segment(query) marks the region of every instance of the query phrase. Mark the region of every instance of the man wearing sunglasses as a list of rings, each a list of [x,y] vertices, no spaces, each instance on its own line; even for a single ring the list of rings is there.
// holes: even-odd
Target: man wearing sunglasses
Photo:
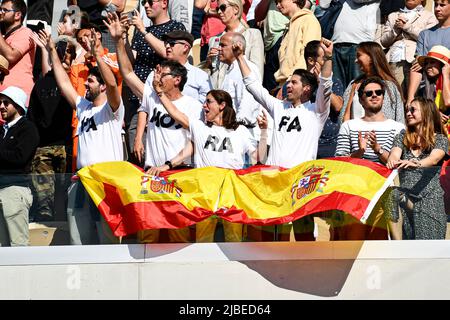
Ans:
[[[11,86],[0,92],[0,112],[6,123],[0,129],[0,174],[2,177],[0,188],[0,246],[27,246],[29,242],[29,230],[28,222],[29,210],[33,201],[32,195],[30,190],[31,180],[29,174],[31,170],[31,163],[39,142],[39,135],[37,129],[33,123],[26,119],[25,115],[27,110],[27,95],[23,90],[17,87]]]
[[[382,111],[382,107],[386,88],[385,84],[381,78],[377,77],[369,77],[362,82],[358,90],[359,98],[360,102],[364,109],[365,115],[359,119],[354,119],[347,121],[342,124],[339,132],[337,146],[335,155],[369,160],[381,164],[386,164],[391,149],[392,149],[394,138],[399,132],[405,128],[404,124],[395,121],[391,119],[387,119]],[[342,217],[344,227],[335,232],[339,238],[334,240],[387,240],[387,228],[386,221],[383,216],[384,204],[387,202],[381,199],[370,215],[365,225],[348,215]]]
[[[10,66],[9,73],[5,78],[2,84],[0,84],[0,91],[10,86],[15,86],[24,90],[28,98],[34,85],[33,74],[33,68],[35,52],[36,47],[34,42],[31,38],[32,31],[28,28],[22,25],[26,16],[27,6],[23,0],[3,0],[0,6],[0,55],[4,56],[8,61]]]

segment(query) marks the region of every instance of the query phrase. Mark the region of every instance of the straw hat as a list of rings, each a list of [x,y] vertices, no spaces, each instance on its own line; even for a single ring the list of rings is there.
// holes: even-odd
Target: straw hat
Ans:
[[[0,55],[0,71],[1,71],[6,75],[10,74],[9,73],[9,63],[7,59],[4,56]]]
[[[433,46],[426,56],[420,56],[417,58],[418,62],[422,67],[427,59],[434,59],[439,61],[446,65],[450,65],[450,51],[449,49],[445,47],[440,45],[435,45],[437,46]]]

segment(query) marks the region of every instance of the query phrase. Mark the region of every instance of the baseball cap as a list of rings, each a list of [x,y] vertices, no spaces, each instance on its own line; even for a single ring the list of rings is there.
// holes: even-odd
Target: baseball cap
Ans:
[[[185,31],[179,30],[175,30],[163,35],[162,38],[163,41],[170,39],[179,40],[183,40],[185,41],[192,47],[194,40],[193,36],[189,33]]]

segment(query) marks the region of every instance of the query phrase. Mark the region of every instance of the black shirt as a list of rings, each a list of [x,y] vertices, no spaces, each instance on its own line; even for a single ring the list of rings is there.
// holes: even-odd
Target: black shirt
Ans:
[[[163,58],[156,53],[145,40],[143,34],[138,32],[133,36],[132,49],[136,51],[136,56],[134,66],[134,72],[144,84],[148,76],[155,67],[162,62]],[[186,30],[183,24],[173,20],[169,20],[168,22],[156,25],[153,25],[146,28],[146,32],[151,32],[156,38],[161,39],[163,35],[175,30]],[[130,100],[136,102],[139,100],[134,94]]]

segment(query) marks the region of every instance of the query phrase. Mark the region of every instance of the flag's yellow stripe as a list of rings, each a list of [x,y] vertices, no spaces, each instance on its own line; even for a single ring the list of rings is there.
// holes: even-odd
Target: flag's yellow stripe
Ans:
[[[292,169],[281,172],[277,170],[267,170],[239,176],[231,172],[224,183],[223,191],[220,198],[219,207],[228,208],[234,205],[238,209],[244,210],[249,218],[256,219],[264,219],[281,217],[289,215],[314,198],[334,192],[339,192],[351,195],[355,195],[370,200],[383,185],[386,179],[375,171],[366,167],[335,160],[317,160],[304,163]],[[310,167],[313,162],[315,166],[323,166],[321,173],[329,172],[325,186],[318,192],[317,186],[312,193],[300,199],[293,200],[291,188],[294,184],[298,185],[299,180],[304,177],[302,173]]]

